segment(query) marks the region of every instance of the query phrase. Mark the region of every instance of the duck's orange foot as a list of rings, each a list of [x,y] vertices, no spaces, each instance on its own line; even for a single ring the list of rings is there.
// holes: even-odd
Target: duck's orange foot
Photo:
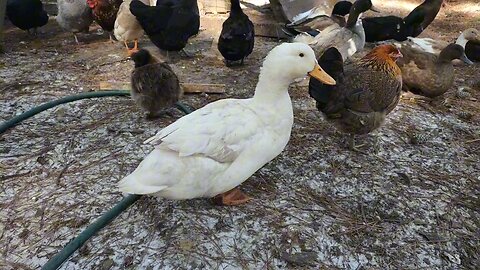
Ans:
[[[234,189],[218,195],[212,198],[212,200],[215,204],[219,205],[234,206],[246,203],[252,199],[252,198],[248,196],[244,193],[238,188],[234,188]]]

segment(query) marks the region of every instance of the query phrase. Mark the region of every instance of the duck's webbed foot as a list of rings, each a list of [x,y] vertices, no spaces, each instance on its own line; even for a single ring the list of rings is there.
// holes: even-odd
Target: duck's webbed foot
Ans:
[[[233,206],[242,204],[246,203],[252,199],[252,198],[243,193],[238,187],[224,193],[218,195],[212,198],[213,202],[218,205],[222,205]]]

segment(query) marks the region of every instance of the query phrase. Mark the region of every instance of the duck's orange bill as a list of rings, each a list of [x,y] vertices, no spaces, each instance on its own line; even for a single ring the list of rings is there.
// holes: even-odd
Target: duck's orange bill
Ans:
[[[312,71],[308,73],[308,75],[314,78],[315,78],[325,84],[331,85],[335,85],[336,83],[336,81],[328,74],[317,64],[316,65]]]

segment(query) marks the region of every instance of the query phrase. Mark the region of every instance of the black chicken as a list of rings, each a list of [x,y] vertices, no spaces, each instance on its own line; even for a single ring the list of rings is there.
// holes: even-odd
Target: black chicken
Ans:
[[[8,0],[6,8],[6,14],[12,24],[21,29],[26,30],[30,33],[30,29],[34,28],[33,29],[34,34],[36,34],[36,29],[47,24],[48,20],[48,16],[47,12],[43,8],[43,3],[39,0]]]
[[[130,11],[137,19],[147,35],[154,44],[162,50],[171,51],[178,51],[183,50],[187,43],[189,38],[199,33],[200,21],[199,10],[196,0],[158,0],[155,6],[149,6],[137,0],[133,0],[130,5]]]

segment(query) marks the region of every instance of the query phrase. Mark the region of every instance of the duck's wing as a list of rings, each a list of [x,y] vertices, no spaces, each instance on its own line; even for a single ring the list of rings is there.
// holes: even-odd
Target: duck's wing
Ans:
[[[329,48],[334,47],[338,49],[342,56],[344,60],[348,58],[351,55],[357,50],[355,43],[353,39],[355,34],[351,30],[344,28],[340,27],[337,25],[333,25],[323,30],[319,35],[315,36],[315,42],[312,47],[314,50],[316,55],[321,55]]]
[[[420,49],[424,51],[424,52],[431,53],[437,55],[448,45],[448,42],[443,41],[439,40],[434,40],[430,38],[416,38],[408,37],[408,43],[410,43],[413,48]]]
[[[144,142],[155,144],[159,147],[164,147],[176,152],[181,156],[189,156],[198,155],[208,157],[220,162],[233,162],[243,150],[257,137],[256,135],[263,133],[261,125],[255,112],[246,105],[247,100],[225,99],[210,104],[192,113],[181,118],[175,122],[161,130],[154,136]]]
[[[226,39],[243,38],[241,39],[250,40],[254,38],[254,26],[253,24],[246,15],[240,16],[235,17],[229,17],[223,24],[221,34],[221,38]]]
[[[432,53],[426,52],[422,49],[413,45],[408,46],[401,46],[400,50],[403,56],[403,57],[397,60],[397,64],[402,70],[407,69],[416,69],[425,70],[435,62],[438,57]]]
[[[313,18],[309,18],[305,20],[300,22],[296,22],[285,25],[287,29],[292,29],[298,32],[305,32],[313,30],[316,30],[321,31],[330,26],[333,24],[337,24],[333,19],[326,15],[320,15],[318,16]]]
[[[395,16],[385,16],[383,17],[368,17],[362,19],[362,23],[365,33],[366,41],[369,42],[384,41],[382,40],[394,39],[400,32],[404,27],[403,19]]]

